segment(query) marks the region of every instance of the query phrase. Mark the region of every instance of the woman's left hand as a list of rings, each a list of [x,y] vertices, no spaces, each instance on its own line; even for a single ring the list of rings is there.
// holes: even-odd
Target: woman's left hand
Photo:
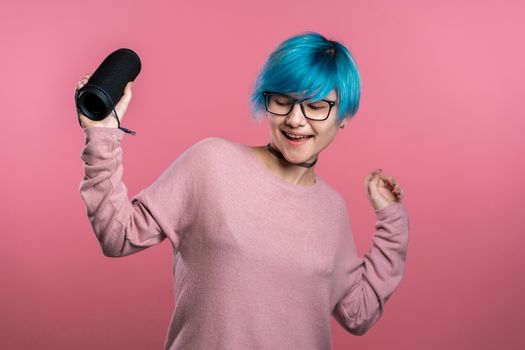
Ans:
[[[376,211],[384,208],[396,202],[400,202],[403,197],[403,191],[397,182],[393,177],[382,174],[381,169],[377,169],[369,174],[365,179],[365,187],[367,191],[368,197],[373,207]]]

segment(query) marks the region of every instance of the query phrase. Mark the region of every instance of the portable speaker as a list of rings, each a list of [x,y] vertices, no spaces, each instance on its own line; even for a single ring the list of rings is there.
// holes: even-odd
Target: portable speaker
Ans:
[[[134,81],[141,69],[141,62],[139,57],[133,50],[126,48],[122,48],[113,52],[108,56],[104,60],[90,77],[86,85],[75,91],[75,101],[79,123],[82,127],[80,120],[80,112],[92,120],[99,121],[105,119],[114,110],[118,124],[118,128],[128,133],[135,135],[135,131],[120,127],[120,121],[115,110],[115,105],[120,100],[124,93],[124,89],[129,81]]]

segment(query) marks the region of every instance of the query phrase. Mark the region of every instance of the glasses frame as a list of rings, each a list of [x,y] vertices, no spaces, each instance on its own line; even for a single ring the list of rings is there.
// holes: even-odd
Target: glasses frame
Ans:
[[[299,103],[304,117],[310,120],[319,121],[323,121],[327,119],[330,115],[332,107],[336,104],[336,101],[325,99],[321,99],[329,104],[329,109],[327,115],[324,119],[318,119],[310,118],[306,115],[303,102],[310,100],[308,99],[297,99],[285,94],[276,92],[268,91],[262,91],[265,101],[265,105],[266,111],[275,115],[284,116],[288,115],[292,111],[295,106],[295,104]],[[282,114],[274,113],[269,110],[269,99],[270,95],[279,95],[284,96],[290,98],[293,102],[290,109],[287,113]]]

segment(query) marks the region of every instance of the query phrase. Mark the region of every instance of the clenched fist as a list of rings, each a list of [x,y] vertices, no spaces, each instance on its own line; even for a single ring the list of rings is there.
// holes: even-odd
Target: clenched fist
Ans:
[[[364,182],[368,197],[373,207],[376,211],[384,208],[396,202],[400,202],[403,197],[403,192],[397,181],[392,176],[388,176],[381,173],[381,169],[377,169],[366,176]]]

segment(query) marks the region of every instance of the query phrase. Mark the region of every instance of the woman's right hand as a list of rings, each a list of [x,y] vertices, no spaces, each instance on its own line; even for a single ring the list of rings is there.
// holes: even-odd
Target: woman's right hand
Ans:
[[[99,121],[95,121],[90,119],[79,111],[79,115],[81,123],[84,128],[95,127],[99,127],[118,128],[118,124],[117,120],[115,116],[115,112],[113,111],[105,118]],[[115,109],[121,124],[127,109],[132,97],[132,92],[131,88],[133,82],[131,81],[126,84],[123,96],[115,106]],[[77,83],[76,90],[81,89],[88,81],[91,75],[88,73]]]

